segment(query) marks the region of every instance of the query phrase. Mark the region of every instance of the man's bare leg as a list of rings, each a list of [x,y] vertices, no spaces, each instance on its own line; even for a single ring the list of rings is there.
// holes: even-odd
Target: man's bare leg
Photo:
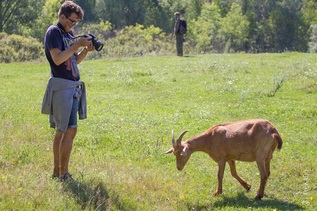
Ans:
[[[77,132],[77,128],[68,128],[65,133],[61,132],[56,132],[53,142],[54,163],[54,169],[53,176],[57,176],[60,178],[65,175],[68,171],[68,166],[71,152],[72,148],[73,140],[75,137]]]

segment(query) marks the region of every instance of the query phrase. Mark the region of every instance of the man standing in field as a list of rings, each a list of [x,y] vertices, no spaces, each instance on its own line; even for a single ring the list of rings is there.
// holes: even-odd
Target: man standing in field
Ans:
[[[183,56],[183,45],[184,39],[183,34],[180,33],[180,29],[181,23],[180,13],[179,12],[175,12],[174,14],[175,20],[174,29],[174,33],[176,38],[176,42],[177,56]]]
[[[58,13],[58,23],[49,27],[46,32],[44,40],[45,54],[50,65],[51,73],[51,77],[48,83],[44,97],[42,107],[42,113],[49,115],[50,126],[56,129],[53,145],[54,163],[53,178],[58,178],[62,181],[73,178],[68,171],[68,166],[74,138],[77,132],[77,111],[79,114],[79,118],[82,119],[86,118],[86,99],[84,83],[80,81],[80,76],[77,65],[85,58],[88,52],[94,49],[91,41],[91,37],[82,37],[78,40],[74,38],[72,30],[83,17],[84,13],[80,6],[71,1],[65,1],[61,6]]]

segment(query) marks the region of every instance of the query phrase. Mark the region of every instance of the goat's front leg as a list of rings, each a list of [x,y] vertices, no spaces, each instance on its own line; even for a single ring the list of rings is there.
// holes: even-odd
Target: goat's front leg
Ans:
[[[213,196],[216,196],[222,194],[222,184],[223,178],[225,167],[226,162],[224,161],[219,161],[218,164],[218,177],[217,175],[218,181],[218,186],[217,190],[213,193]]]
[[[234,160],[230,160],[232,161],[228,161],[228,163],[230,167],[231,174],[234,178],[238,180],[241,185],[248,191],[250,190],[251,186],[250,184],[249,184],[245,181],[237,174],[235,162]]]

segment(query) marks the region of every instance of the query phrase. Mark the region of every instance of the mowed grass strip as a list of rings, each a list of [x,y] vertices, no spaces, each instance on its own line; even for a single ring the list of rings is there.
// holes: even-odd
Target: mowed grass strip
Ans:
[[[84,61],[80,66],[82,80],[86,83],[88,103],[88,119],[79,122],[79,129],[74,144],[70,166],[70,171],[79,183],[75,184],[67,183],[63,184],[50,179],[52,172],[52,142],[54,131],[49,128],[48,117],[39,113],[49,74],[49,67],[47,63],[28,63],[0,64],[0,209],[5,210],[193,210],[310,210],[316,209],[317,191],[316,171],[317,135],[317,68],[315,54],[284,53],[282,54],[225,54],[193,55],[182,58],[171,56]],[[171,130],[177,135],[184,130],[189,130],[184,140],[201,132],[218,123],[250,118],[266,118],[283,134],[283,149],[279,152],[275,152],[271,165],[271,174],[266,187],[266,195],[261,202],[253,200],[260,183],[259,172],[255,163],[237,162],[238,174],[252,185],[250,192],[246,193],[242,186],[231,176],[228,166],[225,172],[223,196],[211,197],[217,186],[217,165],[204,153],[194,153],[182,172],[176,169],[175,156],[162,154],[171,147]]]

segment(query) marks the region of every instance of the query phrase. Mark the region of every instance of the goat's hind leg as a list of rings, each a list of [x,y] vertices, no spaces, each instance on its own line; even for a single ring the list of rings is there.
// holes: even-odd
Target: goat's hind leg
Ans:
[[[238,180],[241,185],[247,190],[248,193],[249,189],[250,191],[251,185],[249,184],[245,181],[237,174],[235,162],[234,160],[230,160],[232,161],[228,161],[228,163],[230,167],[231,174],[234,178]]]
[[[268,177],[268,173],[267,173],[265,165],[266,165],[264,159],[257,159],[257,165],[260,172],[260,174],[261,180],[259,189],[255,198],[257,200],[261,200],[261,197],[262,199],[264,195],[264,191],[267,181]]]
[[[270,171],[270,164],[271,160],[273,157],[273,153],[274,149],[270,151],[266,159],[265,160],[265,168],[267,176],[268,177],[269,177],[271,172]]]

